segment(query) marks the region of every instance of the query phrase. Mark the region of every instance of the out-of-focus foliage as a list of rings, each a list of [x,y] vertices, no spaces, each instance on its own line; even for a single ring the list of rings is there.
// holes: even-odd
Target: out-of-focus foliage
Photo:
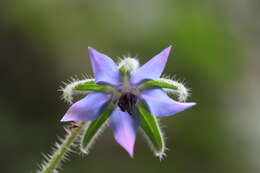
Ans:
[[[49,152],[52,144],[55,140],[57,135],[63,135],[62,125],[59,121],[68,107],[60,98],[61,93],[56,92],[61,82],[76,74],[80,76],[87,71],[90,76],[91,72],[88,56],[87,47],[91,46],[106,53],[115,59],[124,55],[137,56],[142,63],[169,45],[173,45],[173,50],[166,68],[166,73],[186,82],[187,86],[192,88],[192,96],[189,100],[199,103],[194,108],[172,117],[166,118],[161,120],[166,127],[162,129],[167,135],[168,157],[161,163],[149,150],[140,134],[137,140],[135,158],[131,159],[113,140],[109,128],[105,131],[106,135],[99,139],[86,159],[74,154],[72,161],[65,164],[64,173],[77,172],[139,172],[179,172],[183,173],[198,172],[208,173],[221,172],[258,172],[260,168],[252,166],[251,161],[246,154],[245,137],[234,132],[230,126],[236,117],[234,114],[238,104],[233,104],[232,100],[239,101],[240,97],[234,97],[231,91],[243,84],[243,79],[247,75],[244,64],[252,63],[246,56],[245,52],[251,43],[249,37],[246,44],[243,39],[247,38],[246,32],[236,30],[236,22],[240,23],[240,19],[230,15],[230,11],[237,1],[216,1],[166,0],[158,1],[152,0],[128,1],[112,0],[108,1],[100,0],[76,0],[72,1],[62,0],[14,0],[1,2],[0,9],[0,66],[1,78],[0,117],[2,133],[0,143],[1,163],[0,172],[6,173],[27,172],[34,171],[41,159],[40,152]],[[242,126],[234,126],[236,130]],[[254,0],[247,3],[255,4]]]

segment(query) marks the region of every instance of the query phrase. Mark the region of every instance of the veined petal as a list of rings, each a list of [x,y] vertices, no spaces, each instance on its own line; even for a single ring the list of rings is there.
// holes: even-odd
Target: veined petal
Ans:
[[[141,92],[141,97],[145,100],[148,105],[151,112],[154,116],[162,117],[167,116],[173,115],[186,109],[191,107],[195,105],[196,103],[191,102],[189,103],[184,103],[175,101],[169,97],[168,96],[162,89],[148,89],[150,90],[145,90]]]
[[[84,98],[73,104],[68,110],[64,116],[61,121],[90,121],[95,120],[99,117],[100,113],[100,109],[104,106],[104,104],[108,102],[110,98],[108,95],[102,92],[95,92],[91,93]]]
[[[130,115],[126,112],[122,112],[118,106],[113,112],[111,116],[110,117],[109,123],[113,130],[115,140],[128,152],[131,157],[133,157],[134,147],[136,136],[137,131],[139,124],[138,120],[137,119],[134,115]]]
[[[90,47],[89,48],[89,52],[92,68],[94,75],[96,84],[97,83],[105,83],[113,85],[118,85],[120,82],[119,70],[117,66],[111,58],[106,55],[101,53]]]
[[[159,78],[163,71],[167,61],[171,48],[171,46],[168,47],[155,56],[150,60],[142,66],[135,71],[131,73],[131,79],[130,79],[132,84],[137,84],[146,79],[152,79],[154,80]]]

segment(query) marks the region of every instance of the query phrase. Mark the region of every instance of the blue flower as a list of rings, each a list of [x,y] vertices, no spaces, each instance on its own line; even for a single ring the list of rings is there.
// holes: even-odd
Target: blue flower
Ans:
[[[118,65],[108,56],[99,52],[92,48],[89,48],[89,53],[94,76],[94,80],[85,80],[81,82],[76,82],[64,89],[87,91],[87,96],[73,104],[68,110],[61,121],[73,121],[77,122],[98,120],[109,104],[113,105],[113,108],[108,117],[109,124],[112,128],[115,140],[133,157],[134,147],[137,131],[141,123],[144,131],[153,140],[159,140],[160,137],[156,138],[156,128],[160,135],[162,136],[160,129],[151,126],[158,126],[156,119],[141,117],[141,115],[152,115],[156,117],[163,117],[173,115],[182,111],[195,105],[195,103],[182,102],[173,100],[167,92],[179,94],[179,98],[184,96],[180,94],[188,95],[187,89],[181,84],[175,81],[160,78],[166,64],[171,48],[170,46],[151,59],[146,63],[140,67],[138,62],[136,59],[128,58],[125,59]],[[153,121],[150,128],[149,126],[149,121]],[[159,145],[157,146],[164,145],[163,141]],[[161,156],[165,151],[160,151]]]

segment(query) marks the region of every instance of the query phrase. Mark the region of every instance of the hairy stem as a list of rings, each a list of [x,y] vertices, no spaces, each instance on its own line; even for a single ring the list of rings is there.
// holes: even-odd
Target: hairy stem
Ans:
[[[81,122],[75,127],[70,130],[68,130],[68,133],[66,137],[61,142],[61,144],[59,144],[56,146],[56,150],[53,154],[49,156],[46,163],[42,166],[42,170],[38,172],[43,173],[50,173],[57,172],[57,168],[61,167],[60,166],[60,163],[65,159],[67,152],[69,152],[71,148],[72,145],[74,144],[75,140],[80,133],[85,124],[85,122]]]

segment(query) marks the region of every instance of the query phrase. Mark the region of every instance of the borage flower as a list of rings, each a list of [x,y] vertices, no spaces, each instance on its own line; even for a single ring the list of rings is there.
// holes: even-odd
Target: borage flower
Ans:
[[[99,52],[92,48],[89,48],[89,52],[92,68],[94,75],[94,79],[87,79],[79,81],[74,81],[63,89],[65,99],[71,102],[74,94],[87,94],[87,96],[72,105],[64,116],[61,121],[69,121],[80,122],[85,121],[89,122],[83,135],[81,143],[81,150],[86,153],[96,137],[100,132],[108,120],[109,124],[112,128],[115,140],[133,157],[133,153],[137,130],[140,126],[156,156],[163,157],[165,149],[164,139],[156,117],[163,117],[173,115],[186,109],[192,107],[196,103],[186,103],[184,102],[188,95],[188,90],[180,83],[170,79],[160,78],[167,61],[171,49],[171,45],[155,56],[140,68],[138,60],[131,58],[125,58],[117,65],[113,60],[106,55]],[[172,99],[169,94],[178,94],[179,102]]]

